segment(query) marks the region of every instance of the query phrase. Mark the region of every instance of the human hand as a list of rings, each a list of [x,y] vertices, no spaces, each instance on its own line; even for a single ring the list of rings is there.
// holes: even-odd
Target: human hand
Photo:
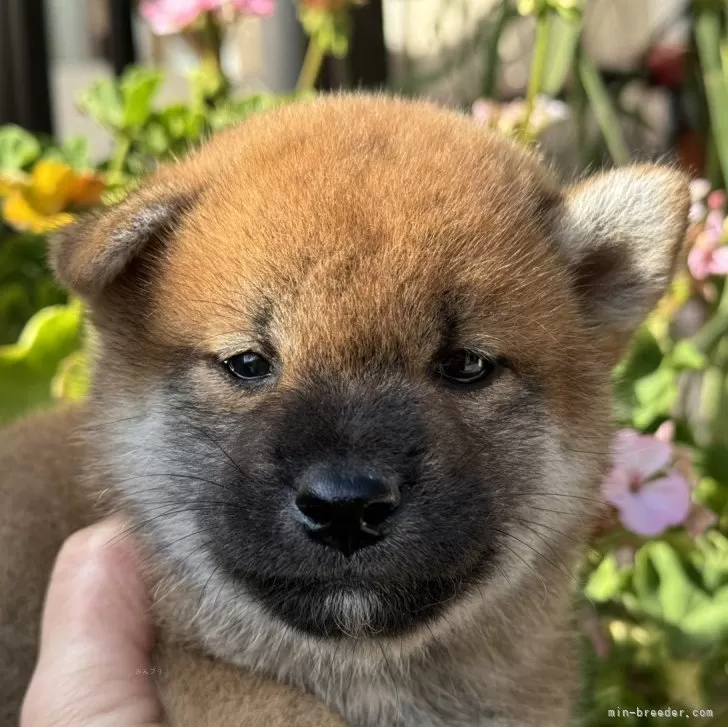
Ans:
[[[48,589],[42,622],[39,657],[21,712],[20,727],[150,727],[161,724],[161,709],[150,673],[150,657],[154,636],[147,591],[136,569],[136,555],[129,537],[119,537],[124,527],[118,520],[111,519],[77,532],[66,541],[58,555]]]

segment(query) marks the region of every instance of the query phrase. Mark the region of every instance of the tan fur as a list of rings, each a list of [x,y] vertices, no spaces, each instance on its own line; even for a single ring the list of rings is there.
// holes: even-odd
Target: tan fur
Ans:
[[[53,562],[62,543],[71,533],[89,523],[92,516],[78,486],[82,449],[75,435],[86,412],[81,408],[68,408],[48,414],[34,415],[3,431],[0,437],[0,558],[0,685],[0,726],[16,724],[20,703],[34,663],[43,598]]]
[[[170,723],[181,727],[319,725],[357,724],[452,725],[566,725],[578,684],[570,573],[582,549],[610,445],[609,372],[633,329],[666,286],[684,230],[689,200],[685,180],[678,172],[645,166],[563,191],[532,155],[480,129],[464,117],[424,104],[354,96],[279,109],[215,137],[202,151],[155,175],[123,204],[59,237],[51,257],[60,278],[88,301],[100,339],[93,395],[87,408],[35,417],[7,431],[0,441],[0,645],[9,651],[14,670],[0,687],[6,722],[14,714],[29,670],[43,588],[57,547],[66,535],[109,506],[139,520],[138,501],[118,487],[124,475],[154,464],[156,442],[170,413],[158,404],[160,388],[184,360],[186,383],[210,410],[244,417],[254,404],[210,372],[210,363],[255,346],[250,301],[269,294],[280,308],[268,325],[285,366],[277,387],[296,391],[310,369],[354,379],[375,353],[382,367],[402,364],[408,380],[430,387],[426,373],[438,334],[433,300],[457,287],[469,291],[462,338],[508,359],[513,368],[484,399],[461,397],[456,404],[467,419],[519,396],[525,382],[538,383],[548,410],[544,449],[533,461],[545,485],[558,486],[563,500],[538,502],[543,533],[521,530],[519,553],[502,555],[498,573],[482,591],[462,598],[435,625],[400,640],[355,639],[342,650],[279,630],[275,621],[222,582],[219,599],[204,599],[197,581],[179,575],[169,553],[157,553],[151,533],[140,527],[160,631],[160,686]],[[579,291],[612,265],[631,282],[629,293],[600,299],[586,311]],[[533,499],[524,496],[512,516],[532,518]],[[598,239],[605,243],[589,260],[581,248],[583,242]],[[483,706],[498,717],[472,717]],[[610,308],[624,297],[628,310]],[[432,392],[445,409],[446,395]]]

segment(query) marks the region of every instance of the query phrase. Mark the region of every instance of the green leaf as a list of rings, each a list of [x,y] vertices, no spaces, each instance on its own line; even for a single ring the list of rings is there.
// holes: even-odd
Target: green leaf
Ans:
[[[256,93],[226,103],[217,108],[210,117],[210,123],[215,130],[240,122],[252,114],[286,103],[289,99],[264,93]]]
[[[77,171],[86,171],[92,168],[89,138],[77,136],[67,139],[61,148],[63,154],[66,162]]]
[[[642,546],[636,553],[632,579],[633,593],[624,595],[625,606],[637,614],[645,614],[655,619],[678,629],[682,628],[684,618],[695,609],[710,603],[710,597],[690,579],[675,550],[665,541],[653,541]]]
[[[131,69],[125,73],[121,81],[120,88],[123,106],[123,127],[128,130],[137,130],[148,120],[152,112],[152,100],[160,88],[163,78],[160,72],[152,69],[141,67]]]
[[[695,550],[692,554],[692,560],[697,570],[701,574],[703,585],[708,592],[714,593],[728,586],[728,539],[721,533],[716,530],[710,530],[695,540]]]
[[[720,444],[718,445],[710,445],[704,449],[703,467],[705,474],[715,479],[724,487],[728,487],[728,446]]]
[[[728,586],[718,590],[709,602],[703,603],[686,614],[679,625],[682,631],[697,641],[707,646],[715,644],[728,636]]]
[[[711,477],[702,477],[694,491],[694,499],[698,502],[704,505],[719,516],[724,513],[728,514],[728,484],[722,485],[715,479]],[[724,452],[719,457],[720,466],[727,468],[728,464],[723,457],[728,456],[728,452]],[[701,469],[705,469],[706,460],[704,456],[700,463]]]
[[[348,51],[350,28],[350,20],[348,8],[344,7],[334,10],[314,8],[309,8],[301,2],[298,6],[298,16],[305,33],[312,38],[323,52],[332,54],[337,57],[344,57]]]
[[[616,558],[613,554],[608,554],[603,559],[597,568],[590,576],[584,589],[584,593],[586,597],[593,601],[601,603],[606,602],[610,600],[619,593],[625,581],[625,578],[617,563]]]
[[[45,237],[39,235],[13,233],[0,236],[0,345],[15,342],[28,319],[40,308],[65,301],[66,295],[54,282],[46,261],[47,249]]]
[[[634,425],[639,429],[647,429],[657,418],[669,415],[675,402],[678,393],[677,374],[673,369],[663,366],[653,373],[638,380],[633,387],[637,403],[633,416]]]
[[[72,137],[59,147],[53,146],[46,149],[42,156],[43,159],[57,161],[67,164],[77,171],[82,172],[86,172],[92,168],[90,156],[90,151],[88,139],[81,137]]]
[[[97,81],[80,96],[79,103],[82,109],[93,119],[98,123],[113,132],[118,132],[123,129],[125,113],[123,100],[118,83],[110,78],[102,78]]]
[[[629,382],[633,382],[655,371],[661,363],[664,356],[657,340],[646,326],[642,326],[634,335],[631,342],[628,354],[615,369],[613,378],[617,380],[625,380]]]
[[[704,369],[708,362],[706,355],[698,349],[696,345],[689,339],[682,339],[675,346],[669,357],[670,364],[677,370],[694,370],[699,371]]]
[[[0,347],[0,421],[7,421],[24,412],[50,405],[52,401],[51,383],[61,361],[79,348],[81,343],[82,307],[78,301],[65,305],[50,306],[39,311],[27,323],[17,343]]]
[[[78,401],[83,399],[87,396],[90,385],[87,356],[85,351],[76,351],[64,359],[60,364],[51,384],[51,391],[54,398],[63,401]]]
[[[39,157],[41,150],[40,142],[31,134],[18,126],[8,125],[0,128],[0,172],[18,172],[29,166]]]
[[[209,99],[217,98],[225,84],[225,79],[218,69],[204,64],[188,72],[187,76],[189,81],[192,99],[192,109],[196,112],[202,114],[207,110]]]

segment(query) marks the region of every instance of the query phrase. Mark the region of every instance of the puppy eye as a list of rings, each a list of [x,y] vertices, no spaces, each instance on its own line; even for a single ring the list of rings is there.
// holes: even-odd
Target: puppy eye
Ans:
[[[223,362],[228,371],[237,378],[247,381],[253,381],[265,378],[271,375],[272,371],[272,366],[265,358],[251,351],[247,351],[233,356]]]
[[[493,376],[501,368],[497,362],[465,349],[461,349],[451,353],[436,365],[436,372],[443,378],[451,382],[459,384],[469,384],[484,381]]]

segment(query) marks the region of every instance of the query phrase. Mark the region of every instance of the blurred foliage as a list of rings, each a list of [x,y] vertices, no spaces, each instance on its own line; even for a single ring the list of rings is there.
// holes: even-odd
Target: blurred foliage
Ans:
[[[9,420],[26,410],[47,406],[57,399],[76,399],[83,395],[87,387],[85,357],[80,349],[82,338],[82,310],[79,301],[67,302],[67,295],[54,281],[47,264],[47,233],[70,222],[82,209],[121,199],[140,177],[154,169],[157,164],[178,157],[218,130],[242,120],[251,114],[293,99],[261,93],[210,100],[216,85],[216,75],[199,69],[190,75],[190,102],[160,106],[157,97],[164,77],[158,70],[140,67],[131,69],[119,80],[107,78],[97,81],[79,99],[80,108],[111,134],[114,141],[112,156],[93,166],[86,140],[75,138],[58,145],[49,139],[38,138],[15,126],[0,127],[0,334],[0,422]],[[306,92],[295,97],[305,100]]]
[[[688,244],[690,251],[668,293],[634,337],[629,352],[614,371],[615,417],[619,429],[658,443],[670,431],[671,470],[663,472],[690,489],[691,509],[679,523],[649,536],[627,529],[616,505],[599,525],[581,571],[584,640],[585,683],[578,722],[585,727],[613,725],[608,709],[663,708],[712,708],[717,716],[728,711],[728,286],[719,266],[728,241],[724,198],[704,190],[694,197]],[[133,68],[119,80],[100,79],[82,95],[79,106],[114,138],[112,155],[94,165],[85,139],[72,139],[60,144],[11,126],[0,128],[0,421],[7,421],[31,409],[49,406],[55,401],[81,399],[89,390],[82,303],[69,298],[54,282],[46,264],[46,232],[73,219],[81,208],[116,201],[159,163],[179,157],[216,131],[274,105],[308,97],[325,54],[347,52],[349,0],[308,0],[299,4],[299,15],[311,38],[297,94],[289,98],[260,94],[232,97],[218,64],[204,64],[191,75],[189,102],[160,105],[158,95],[164,77],[157,69]],[[531,145],[546,128],[570,114],[579,121],[579,143],[593,160],[604,148],[616,164],[628,161],[629,153],[622,129],[624,114],[617,99],[623,84],[610,82],[585,53],[580,40],[585,2],[574,0],[500,0],[487,32],[475,45],[488,59],[483,85],[486,97],[473,107],[476,120]],[[725,4],[704,0],[695,3],[692,18],[705,106],[715,149],[717,174],[709,174],[716,188],[728,177],[728,85]],[[523,14],[533,15],[537,33],[526,97],[507,103],[495,98],[499,42],[508,25]],[[621,723],[654,727],[681,722],[672,718],[626,716]],[[585,132],[587,114],[596,121],[597,140]],[[699,310],[698,323],[684,324],[689,311]],[[691,719],[691,725],[710,724],[710,720]],[[648,478],[640,486],[646,491],[655,481]]]
[[[183,154],[191,147],[218,130],[243,119],[252,113],[286,102],[286,98],[263,93],[247,95],[241,98],[220,98],[212,105],[209,100],[217,94],[219,79],[216,74],[199,68],[190,74],[190,101],[160,107],[155,103],[164,77],[160,71],[142,67],[130,69],[119,81],[109,78],[99,79],[80,97],[80,107],[115,138],[115,149],[110,159],[99,166],[106,173],[107,183],[113,186],[148,173],[161,161],[167,161]]]

